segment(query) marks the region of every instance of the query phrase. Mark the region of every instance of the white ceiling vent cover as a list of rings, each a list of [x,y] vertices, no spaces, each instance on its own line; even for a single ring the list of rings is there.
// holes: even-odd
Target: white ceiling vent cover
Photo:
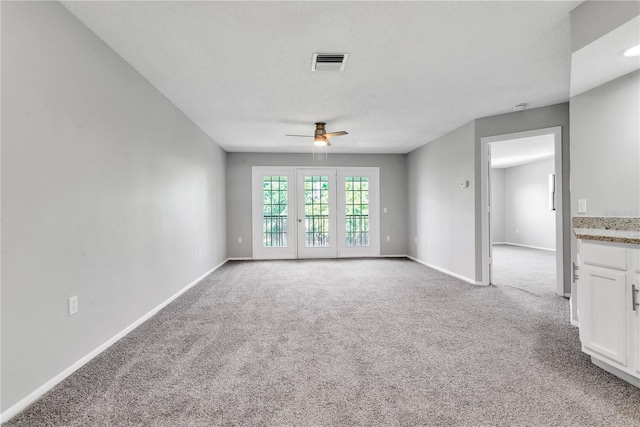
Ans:
[[[345,67],[349,54],[333,54],[313,53],[312,64],[311,71],[343,71]]]

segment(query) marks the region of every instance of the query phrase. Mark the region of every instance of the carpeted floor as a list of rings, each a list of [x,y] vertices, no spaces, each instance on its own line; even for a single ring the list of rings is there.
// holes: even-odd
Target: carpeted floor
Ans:
[[[492,284],[515,287],[538,295],[552,297],[556,294],[556,252],[502,244],[493,245],[493,269]]]
[[[475,287],[406,259],[339,260],[247,262],[229,262],[55,388],[27,410],[8,423],[13,426],[79,426],[344,425],[517,426],[640,426],[640,390],[593,366],[580,350],[577,330],[568,324],[568,303],[565,298],[539,295],[507,286]]]

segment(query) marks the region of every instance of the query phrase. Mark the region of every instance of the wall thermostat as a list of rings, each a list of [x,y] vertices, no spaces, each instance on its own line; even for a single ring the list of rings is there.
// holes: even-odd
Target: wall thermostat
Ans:
[[[468,181],[464,180],[462,181],[460,181],[459,186],[462,188],[467,188],[469,184]]]

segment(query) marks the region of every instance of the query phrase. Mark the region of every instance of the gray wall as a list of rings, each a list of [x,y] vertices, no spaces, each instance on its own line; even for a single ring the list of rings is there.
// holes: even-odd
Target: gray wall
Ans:
[[[473,175],[475,166],[474,155],[474,123],[471,122],[443,136],[408,154],[409,222],[409,254],[418,259],[471,280],[475,280],[475,229],[474,184]],[[464,180],[469,181],[469,188],[460,188],[459,183]]]
[[[406,231],[407,209],[407,189],[406,156],[393,154],[383,155],[372,154],[368,155],[338,154],[329,154],[328,160],[314,161],[311,154],[228,153],[227,158],[227,217],[229,218],[227,232],[227,249],[229,258],[247,258],[252,256],[251,234],[252,230],[251,223],[251,179],[253,166],[296,166],[325,167],[329,166],[380,167],[380,208],[387,207],[387,214],[380,213],[381,255],[407,255],[407,235]],[[386,241],[386,235],[391,235],[391,241]],[[238,243],[238,237],[242,237],[243,243]]]
[[[561,167],[563,171],[562,182],[558,182],[558,200],[560,212],[562,219],[562,241],[571,242],[572,231],[570,225],[569,176],[570,172],[569,159],[569,103],[562,103],[549,106],[477,119],[475,121],[475,154],[476,158],[475,181],[479,183],[481,178],[481,155],[481,139],[485,137],[560,126],[562,127],[562,142],[561,153],[555,153],[556,171]],[[476,251],[478,255],[476,259],[476,277],[478,281],[482,280],[482,235],[482,196],[480,184],[475,190]],[[567,243],[563,248],[562,262],[564,266],[562,282],[566,293],[570,293],[570,281],[571,247]]]
[[[23,3],[2,2],[2,88],[2,287],[1,294],[2,330],[2,412],[7,409],[102,344],[226,258],[225,203],[225,152],[159,93],[151,85],[57,2]],[[79,312],[72,317],[67,315],[67,299],[74,294],[79,296]]]
[[[504,216],[505,242],[555,250],[556,245],[555,218],[555,211],[549,211],[549,200],[548,175],[554,172],[554,158],[504,169]]]
[[[577,199],[587,199],[587,216],[640,216],[640,71],[636,71],[579,95],[571,98],[571,136],[572,140],[571,155],[572,161],[571,182],[572,192],[571,197],[572,215],[577,216]]]
[[[497,243],[505,243],[505,168],[493,168],[491,171],[491,204],[492,208],[491,217],[491,226],[492,242]]]

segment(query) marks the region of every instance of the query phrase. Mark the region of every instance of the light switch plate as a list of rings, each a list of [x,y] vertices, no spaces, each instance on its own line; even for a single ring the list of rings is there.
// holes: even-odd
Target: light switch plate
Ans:
[[[578,213],[582,213],[581,214],[587,213],[587,203],[586,199],[579,199],[578,202]]]
[[[78,296],[73,296],[68,299],[68,309],[69,315],[73,315],[77,313],[78,311]]]

